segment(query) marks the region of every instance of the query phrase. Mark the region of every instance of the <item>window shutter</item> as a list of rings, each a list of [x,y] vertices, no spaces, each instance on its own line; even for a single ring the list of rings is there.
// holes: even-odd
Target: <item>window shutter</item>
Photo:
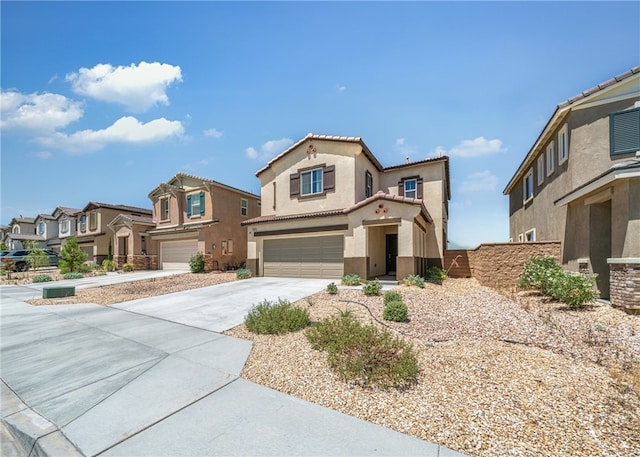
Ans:
[[[331,191],[335,190],[335,165],[331,165],[324,168],[323,173],[323,183],[324,191]]]
[[[417,181],[417,197],[418,199],[422,199],[423,197],[423,180],[422,178],[418,178]]]
[[[398,183],[398,194],[400,197],[404,197],[404,182],[403,180]]]
[[[640,109],[636,109],[619,113],[614,113],[610,115],[610,155],[623,154],[640,150]]]
[[[200,215],[204,215],[205,213],[205,205],[204,196],[204,192],[200,192],[199,198],[200,200]]]
[[[295,173],[290,175],[290,195],[291,197],[295,197],[300,195],[300,175],[299,173]]]
[[[186,203],[187,209],[186,207],[187,213],[187,217],[191,217],[191,195],[188,195],[186,198]]]

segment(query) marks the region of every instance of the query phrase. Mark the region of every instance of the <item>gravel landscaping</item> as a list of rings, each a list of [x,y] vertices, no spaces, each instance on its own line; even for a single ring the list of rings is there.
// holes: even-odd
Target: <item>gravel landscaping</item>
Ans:
[[[528,292],[511,292],[508,297],[481,286],[474,279],[449,279],[441,286],[429,284],[423,289],[402,286],[397,288],[408,307],[410,321],[405,323],[382,321],[382,297],[367,297],[359,290],[340,290],[336,296],[321,292],[296,304],[309,309],[313,322],[348,308],[363,321],[389,326],[412,341],[418,353],[422,371],[416,384],[404,390],[369,389],[346,384],[329,370],[325,353],[313,350],[301,331],[281,336],[253,335],[242,324],[226,333],[252,340],[254,347],[242,374],[247,379],[318,404],[475,456],[615,456],[640,455],[640,316],[633,316],[605,305],[576,311]]]

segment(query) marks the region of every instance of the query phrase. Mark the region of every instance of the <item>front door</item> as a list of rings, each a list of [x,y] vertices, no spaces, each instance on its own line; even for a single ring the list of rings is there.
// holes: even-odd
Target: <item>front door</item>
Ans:
[[[397,266],[398,244],[398,234],[386,234],[386,275],[395,275]]]

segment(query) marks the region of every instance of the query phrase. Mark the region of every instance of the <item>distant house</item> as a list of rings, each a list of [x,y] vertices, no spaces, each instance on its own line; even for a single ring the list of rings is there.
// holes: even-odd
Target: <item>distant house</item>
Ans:
[[[76,215],[82,211],[79,209],[64,207],[56,207],[52,214],[58,225],[58,237],[60,241],[60,245],[62,246],[67,238],[71,236],[77,236],[77,226]]]
[[[6,243],[10,249],[22,249],[27,247],[27,242],[31,241],[35,241],[40,247],[44,247],[44,239],[41,235],[37,235],[36,231],[35,218],[24,217],[20,216],[12,219],[9,226],[9,231],[6,235]]]
[[[270,276],[339,278],[344,274],[354,273],[366,278],[388,275],[401,279],[411,274],[424,274],[428,265],[441,266],[447,241],[448,202],[450,198],[449,175],[449,161],[447,157],[438,157],[384,168],[361,138],[309,134],[272,160],[256,173],[261,182],[261,215],[242,222],[248,229],[248,265],[255,275]]]
[[[47,214],[40,214],[35,218],[36,234],[42,239],[38,241],[38,245],[43,248],[52,249],[59,251],[60,247],[60,240],[58,234],[58,224],[56,219],[54,216]]]
[[[147,231],[151,242],[157,244],[152,248],[159,255],[158,266],[162,269],[188,269],[190,258],[198,252],[204,253],[207,270],[238,266],[247,259],[247,233],[241,227],[241,222],[259,215],[260,198],[258,196],[212,180],[182,173],[178,173],[166,182],[160,184],[147,195],[153,203],[153,221],[155,228]]]
[[[99,264],[108,257],[110,248],[113,252],[113,231],[109,228],[108,224],[114,220],[119,214],[140,217],[151,217],[152,211],[148,209],[123,205],[116,205],[104,203],[93,202],[89,202],[81,211],[75,214],[77,238],[80,248],[86,252],[88,256],[87,260]]]
[[[541,241],[558,240],[562,242],[562,261],[570,270],[596,273],[601,297],[620,301],[628,288],[625,284],[634,284],[637,304],[640,308],[640,66],[628,71],[583,92],[559,104],[504,190],[504,194],[509,196],[510,214],[510,236],[513,241]]]

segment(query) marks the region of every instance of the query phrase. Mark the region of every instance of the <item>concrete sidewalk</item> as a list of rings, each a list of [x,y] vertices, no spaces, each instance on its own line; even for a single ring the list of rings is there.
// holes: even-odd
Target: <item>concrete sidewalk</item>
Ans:
[[[234,282],[236,289],[225,284],[199,290],[178,293],[165,300],[148,299],[122,304],[120,309],[89,304],[32,307],[15,298],[21,291],[4,285],[0,290],[2,300],[0,310],[2,419],[17,443],[31,455],[107,455],[120,456],[143,455],[402,455],[445,456],[460,455],[439,446],[312,404],[241,379],[240,374],[251,349],[251,343],[202,328],[232,326],[240,323],[247,309],[256,302],[271,296],[296,300],[322,288],[312,281],[297,280],[255,280]],[[215,324],[216,306],[226,306],[223,316],[234,315],[222,324]],[[185,324],[174,322],[182,315],[190,316]]]

